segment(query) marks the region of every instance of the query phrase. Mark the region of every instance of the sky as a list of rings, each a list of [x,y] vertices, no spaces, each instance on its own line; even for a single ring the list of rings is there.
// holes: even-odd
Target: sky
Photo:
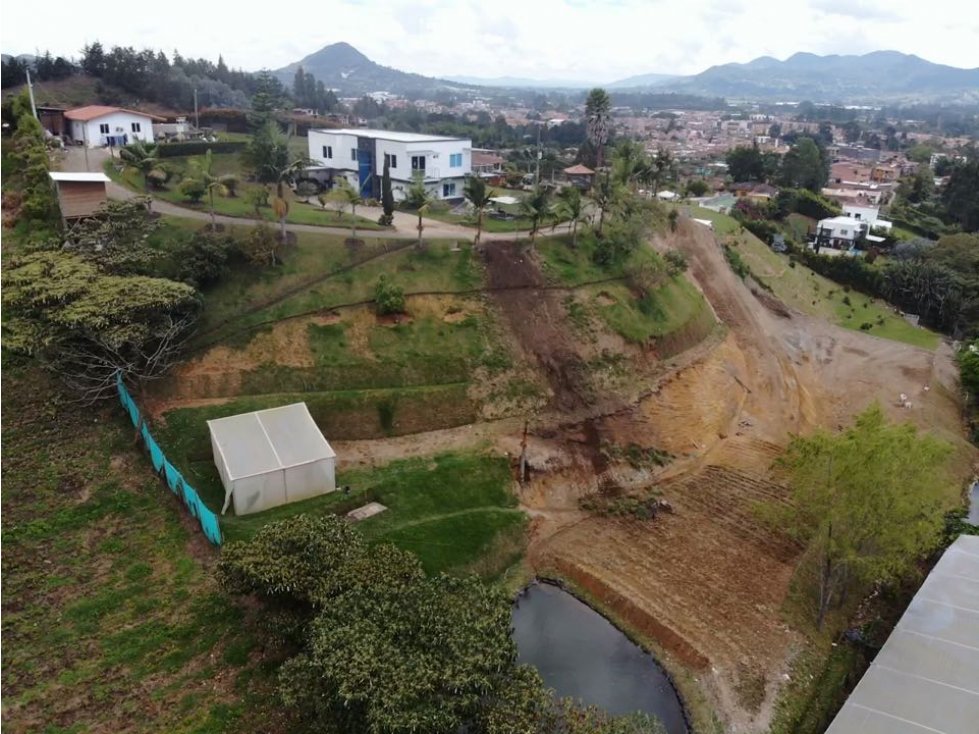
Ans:
[[[380,64],[432,76],[516,76],[602,83],[641,73],[695,74],[717,63],[745,62],[764,54],[783,59],[800,50],[820,54],[860,53],[888,49],[916,54],[933,62],[968,68],[979,67],[979,15],[968,0],[543,0],[387,0],[337,0],[283,3],[249,0],[162,5],[125,3],[114,10],[80,13],[78,1],[47,0],[42,6],[6,0],[0,12],[0,47],[4,53],[32,53],[49,48],[54,54],[77,56],[83,45],[99,39],[105,46],[120,45],[179,51],[185,56],[216,58],[219,52],[230,66],[252,70],[283,67],[331,43],[346,41]]]

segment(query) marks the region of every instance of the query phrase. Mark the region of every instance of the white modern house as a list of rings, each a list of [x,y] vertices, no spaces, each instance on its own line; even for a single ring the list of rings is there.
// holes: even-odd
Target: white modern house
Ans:
[[[868,235],[870,226],[868,222],[844,215],[820,220],[817,225],[815,247],[830,247],[836,249],[849,250],[860,244]]]
[[[154,139],[153,125],[154,121],[163,122],[165,119],[144,113],[121,108],[97,105],[91,105],[65,111],[64,116],[68,124],[66,133],[73,142],[93,148],[108,146],[121,146],[137,141],[152,143]]]
[[[892,223],[879,217],[879,207],[865,207],[850,205],[845,205],[843,208],[844,215],[858,221],[868,223],[870,230],[880,229],[888,231],[892,228]]]
[[[335,491],[335,454],[312,418],[305,403],[287,405],[208,421],[214,460],[225,491],[224,515],[233,499],[235,514],[241,516]]]
[[[472,171],[472,143],[469,139],[405,132],[369,129],[311,129],[308,134],[309,156],[313,164],[305,173],[330,188],[338,178],[344,178],[366,198],[381,199],[381,183],[385,161],[389,166],[393,194],[396,201],[402,200],[415,177],[422,177],[429,192],[437,199],[462,199],[465,179]]]

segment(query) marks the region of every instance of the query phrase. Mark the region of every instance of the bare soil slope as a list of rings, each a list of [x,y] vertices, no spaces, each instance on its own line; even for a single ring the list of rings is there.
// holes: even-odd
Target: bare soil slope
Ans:
[[[552,493],[525,488],[524,502],[536,517],[529,557],[541,572],[554,571],[578,584],[635,628],[657,640],[667,656],[696,673],[712,705],[732,731],[760,731],[767,726],[775,693],[800,638],[783,624],[779,614],[799,550],[758,521],[751,507],[759,501],[782,501],[787,493],[768,474],[772,462],[794,433],[804,433],[820,426],[838,428],[876,399],[893,419],[909,420],[954,442],[964,467],[974,455],[960,436],[954,369],[948,348],[932,352],[850,331],[780,308],[768,294],[759,299],[729,268],[710,231],[683,220],[674,235],[659,245],[680,248],[690,261],[690,273],[730,332],[708,355],[671,375],[636,405],[595,420],[595,445],[638,445],[667,451],[676,458],[664,468],[637,472],[627,466],[612,467],[620,485],[650,484],[675,510],[650,522],[577,515],[569,491]],[[600,491],[602,483],[589,466],[587,448],[566,430],[568,452],[578,456],[556,471],[579,493]],[[759,708],[737,695],[747,671],[762,676],[767,697]],[[912,409],[898,405],[899,393],[908,395]],[[545,481],[551,486],[560,483],[553,472]]]

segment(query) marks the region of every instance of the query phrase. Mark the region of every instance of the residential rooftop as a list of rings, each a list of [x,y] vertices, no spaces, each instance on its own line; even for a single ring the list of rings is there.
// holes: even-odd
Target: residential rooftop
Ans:
[[[366,128],[343,128],[339,129],[321,128],[314,131],[329,134],[348,135],[408,143],[438,142],[449,141],[466,141],[470,139],[450,136],[437,135]]]

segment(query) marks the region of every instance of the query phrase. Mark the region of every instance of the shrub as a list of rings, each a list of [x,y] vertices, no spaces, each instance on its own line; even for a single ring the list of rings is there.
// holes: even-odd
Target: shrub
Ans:
[[[863,322],[860,326],[860,330],[868,331],[872,329],[873,328],[873,324],[869,322]]]
[[[221,141],[219,142],[183,142],[161,143],[157,148],[157,153],[160,158],[204,155],[209,148],[213,154],[240,153],[246,147],[247,143],[238,141]]]
[[[383,214],[378,217],[377,223],[382,226],[392,226],[394,218],[393,214]]]
[[[176,252],[179,263],[178,279],[198,289],[205,287],[218,281],[224,273],[229,260],[237,250],[237,244],[233,238],[219,236],[204,232],[200,232]]]
[[[724,250],[725,256],[729,264],[736,275],[743,279],[750,275],[750,270],[748,266],[743,260],[737,250],[728,245],[724,245]]]
[[[405,298],[403,289],[392,282],[388,280],[387,276],[382,274],[378,280],[375,289],[375,300],[376,310],[379,315],[403,313],[405,308]]]
[[[203,182],[193,178],[184,178],[179,185],[179,191],[184,197],[192,202],[197,203],[202,199],[206,191],[206,188]]]
[[[236,197],[239,183],[239,178],[234,174],[225,174],[220,177],[220,181],[226,190],[228,196],[232,198]]]
[[[688,182],[686,186],[686,191],[688,195],[696,197],[703,197],[709,190],[709,186],[703,179],[695,179]]]
[[[667,264],[667,272],[674,277],[686,271],[688,267],[688,263],[686,257],[681,251],[675,249],[671,249],[666,252],[664,258]]]

